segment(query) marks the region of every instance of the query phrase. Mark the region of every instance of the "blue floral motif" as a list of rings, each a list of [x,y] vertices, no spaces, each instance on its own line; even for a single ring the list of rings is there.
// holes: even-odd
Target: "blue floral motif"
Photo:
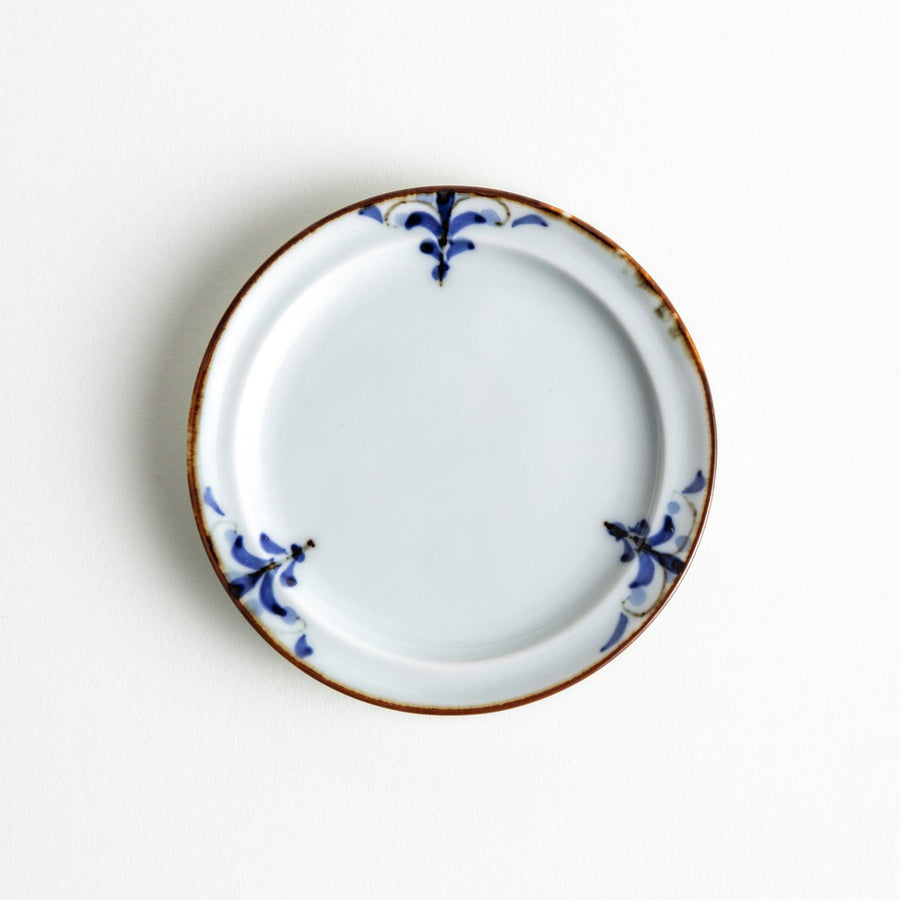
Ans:
[[[306,551],[316,546],[313,540],[308,540],[303,546],[293,543],[287,548],[279,544],[265,533],[259,535],[259,546],[267,556],[259,556],[247,549],[244,536],[232,529],[227,532],[230,543],[231,558],[246,572],[229,578],[228,585],[229,592],[234,599],[242,599],[253,612],[258,613],[263,610],[278,618],[283,626],[288,626],[292,632],[301,631],[294,645],[294,652],[301,659],[314,653],[305,636],[305,626],[294,608],[279,600],[276,594],[276,583],[288,589],[298,584],[294,568],[306,559]],[[209,486],[203,493],[203,502],[218,515],[224,517],[225,513],[215,499]],[[256,599],[249,598],[256,589]]]
[[[706,486],[706,478],[699,469],[690,484],[675,495],[668,504],[660,527],[651,534],[651,526],[645,518],[629,527],[619,522],[603,522],[608,534],[622,544],[621,562],[629,563],[637,559],[637,571],[628,586],[630,593],[622,602],[622,607],[614,631],[600,649],[600,653],[606,653],[619,643],[624,635],[631,619],[644,617],[654,610],[662,600],[670,583],[684,571],[686,552],[698,526],[698,516],[696,507],[688,495],[700,493]],[[648,600],[648,588],[656,588]]]
[[[384,212],[375,204],[359,210],[359,215],[370,218],[379,223],[407,229],[421,228],[431,234],[419,243],[419,250],[437,261],[432,270],[432,276],[441,286],[449,271],[451,258],[459,254],[476,248],[474,241],[460,235],[463,230],[475,225],[503,226],[511,217],[507,205],[496,198],[484,198],[470,194],[458,194],[454,191],[448,190],[412,199],[405,199],[395,203]],[[512,220],[511,227],[533,224],[548,227],[548,223],[539,215],[530,213]],[[414,206],[413,211],[403,212],[402,207]],[[465,204],[464,208],[454,212],[460,204]]]

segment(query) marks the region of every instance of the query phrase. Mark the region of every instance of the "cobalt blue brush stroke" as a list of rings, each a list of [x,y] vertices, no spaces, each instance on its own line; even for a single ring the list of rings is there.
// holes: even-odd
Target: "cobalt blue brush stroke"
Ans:
[[[623,610],[612,633],[599,651],[603,654],[612,648],[622,639],[631,616],[644,617],[663,599],[668,583],[683,572],[685,567],[685,554],[697,522],[696,510],[686,495],[699,493],[706,487],[706,479],[699,469],[690,484],[679,492],[682,501],[673,500],[668,503],[660,527],[651,535],[649,522],[644,518],[629,527],[619,522],[603,522],[608,534],[622,544],[621,563],[630,563],[637,558],[637,571],[628,586],[630,592],[623,604]],[[676,535],[675,517],[686,505],[694,515],[689,534]],[[656,600],[647,605],[647,587],[653,583],[661,573],[659,593]]]
[[[228,583],[228,591],[234,599],[244,598],[258,586],[258,606],[251,602],[246,605],[257,612],[261,608],[282,620],[286,626],[299,622],[299,615],[294,608],[281,602],[275,592],[276,578],[287,589],[298,584],[294,568],[306,559],[305,548],[293,542],[288,550],[265,533],[260,533],[259,544],[263,551],[271,555],[267,558],[260,557],[246,549],[244,536],[236,532],[231,532],[231,556],[240,566],[251,571],[231,578]],[[304,633],[294,643],[294,652],[301,659],[314,653]],[[214,498],[211,488],[207,486],[203,493],[203,501],[220,516],[226,515]],[[314,546],[310,540],[306,547]]]
[[[453,216],[454,208],[464,200],[470,200],[478,195],[464,194],[459,195],[454,191],[448,190],[401,202],[398,206],[408,203],[426,203],[435,213],[417,209],[409,214],[399,223],[408,231],[420,227],[432,235],[419,243],[419,251],[437,261],[430,274],[442,286],[450,268],[449,261],[461,253],[474,250],[476,246],[472,240],[455,237],[463,230],[478,225],[504,225],[503,221],[494,209],[466,210]],[[547,227],[548,223],[539,215],[531,213],[519,217],[512,221],[511,227],[533,224]],[[378,205],[371,205],[359,210],[359,215],[370,218],[379,223],[387,224],[384,215]],[[491,198],[483,198],[489,203]]]

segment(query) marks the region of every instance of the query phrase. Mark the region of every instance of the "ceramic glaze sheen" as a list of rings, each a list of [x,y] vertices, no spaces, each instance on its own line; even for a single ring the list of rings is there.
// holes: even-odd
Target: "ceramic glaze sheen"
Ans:
[[[544,204],[496,191],[447,187],[399,192],[347,208],[299,235],[265,264],[236,299],[214,335],[197,380],[189,436],[189,479],[197,520],[211,558],[234,600],[262,634],[297,665],[337,688],[375,702],[419,711],[465,712],[499,708],[542,696],[588,673],[615,654],[655,615],[681,576],[702,529],[715,462],[714,427],[708,387],[692,343],[669,302],[630,257],[597,232]]]

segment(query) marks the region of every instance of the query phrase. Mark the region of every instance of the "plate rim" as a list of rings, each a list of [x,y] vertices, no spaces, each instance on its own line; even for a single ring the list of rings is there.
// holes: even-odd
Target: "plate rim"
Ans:
[[[543,201],[500,189],[458,185],[432,185],[388,191],[347,205],[317,220],[291,237],[265,259],[242,286],[216,324],[203,355],[193,386],[188,416],[186,466],[192,513],[207,556],[219,580],[232,602],[263,639],[293,665],[321,683],[352,698],[380,707],[408,713],[455,716],[497,712],[522,706],[555,694],[585,679],[617,657],[641,635],[667,604],[689,568],[705,530],[708,513],[715,486],[718,450],[716,417],[708,377],[694,342],[671,301],[647,271],[619,244],[585,221]],[[616,253],[632,267],[641,286],[653,293],[667,309],[683,340],[703,389],[709,440],[709,458],[706,495],[700,512],[696,535],[687,550],[683,569],[666,589],[660,599],[632,633],[608,654],[568,679],[541,690],[497,703],[459,707],[404,704],[362,692],[329,678],[306,664],[273,639],[249,609],[232,595],[210,535],[203,523],[201,490],[197,480],[196,466],[199,416],[203,401],[209,369],[219,341],[236,309],[263,274],[289,249],[331,221],[371,205],[408,196],[434,193],[448,191],[516,202],[565,220]]]

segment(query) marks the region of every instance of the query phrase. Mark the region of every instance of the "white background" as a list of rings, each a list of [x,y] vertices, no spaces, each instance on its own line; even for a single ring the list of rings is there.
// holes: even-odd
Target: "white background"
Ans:
[[[5,3],[0,44],[3,136],[0,149],[3,456],[0,471],[0,895],[8,897],[891,897],[899,891],[898,409],[898,27],[896,2],[448,3]],[[511,712],[459,719],[411,716],[368,706],[323,688],[281,659],[248,627],[219,586],[196,536],[184,479],[185,426],[192,381],[213,326],[247,276],[283,240],[332,209],[384,190],[440,182],[488,185],[539,197],[596,224],[644,264],[678,307],[704,358],[718,410],[720,475],[705,538],[685,582],[652,628],[606,669],[561,694]]]

